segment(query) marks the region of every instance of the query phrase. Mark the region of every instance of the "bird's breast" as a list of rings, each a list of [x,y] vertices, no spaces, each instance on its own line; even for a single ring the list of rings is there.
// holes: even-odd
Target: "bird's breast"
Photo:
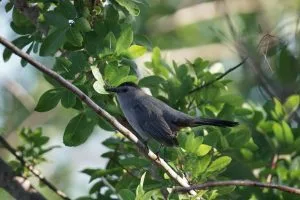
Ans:
[[[119,103],[123,113],[128,122],[131,126],[144,140],[148,140],[149,138],[146,132],[145,134],[144,132],[141,126],[142,126],[143,123],[139,117],[138,114],[135,109],[135,105],[134,100],[129,101],[125,101],[121,98],[118,98]]]

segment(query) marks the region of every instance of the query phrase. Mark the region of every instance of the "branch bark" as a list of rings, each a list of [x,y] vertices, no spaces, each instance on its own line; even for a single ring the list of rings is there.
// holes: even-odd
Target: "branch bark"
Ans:
[[[244,64],[248,58],[247,56],[246,58],[245,58],[237,65],[229,69],[224,73],[219,76],[215,79],[204,84],[200,86],[195,88],[188,93],[189,95],[204,88],[209,86],[221,79],[230,73]]]
[[[96,104],[93,100],[74,85],[52,70],[39,62],[35,60],[27,54],[1,36],[0,37],[0,43],[25,60],[29,63],[34,67],[40,71],[54,79],[63,86],[79,97],[82,101],[96,113],[100,116],[106,119],[113,127],[136,145],[145,155],[147,157],[153,162],[160,167],[166,171],[169,176],[173,179],[180,185],[184,187],[188,187],[190,186],[186,178],[182,177],[178,174],[161,158],[160,158],[153,152],[148,148],[131,132],[125,127],[121,124],[112,116],[105,110]],[[192,195],[196,195],[196,193],[193,189],[188,192]]]
[[[46,198],[41,194],[36,191],[30,183],[29,181],[22,177],[18,176],[15,173],[7,163],[5,163],[0,157],[0,187],[7,191],[9,193],[16,199],[29,200],[46,200]]]
[[[63,199],[68,200],[70,200],[70,198],[65,194],[61,191],[56,188],[55,185],[54,185],[43,176],[41,172],[25,161],[23,157],[17,153],[17,152],[1,135],[0,138],[0,142],[3,146],[5,148],[18,159],[21,164],[25,167],[35,176],[43,183],[53,191],[59,196]]]
[[[185,188],[179,187],[181,188],[176,188],[172,191],[177,192],[186,192],[189,190],[202,190],[207,189],[212,187],[216,187],[235,186],[250,186],[254,187],[267,188],[281,190],[281,191],[295,194],[300,195],[300,189],[286,186],[282,185],[273,184],[269,183],[263,183],[255,181],[247,180],[232,180],[228,181],[218,181],[208,182],[201,184],[190,186],[192,187]]]

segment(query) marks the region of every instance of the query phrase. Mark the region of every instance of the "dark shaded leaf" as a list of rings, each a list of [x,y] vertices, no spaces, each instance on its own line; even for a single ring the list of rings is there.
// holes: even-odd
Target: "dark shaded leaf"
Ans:
[[[91,31],[91,27],[89,22],[86,18],[82,17],[79,18],[75,20],[75,26],[77,29],[78,30],[83,31],[81,32],[86,32]]]
[[[83,41],[83,37],[79,31],[75,28],[71,27],[71,29],[70,27],[66,33],[66,35],[67,41],[71,43],[72,45],[77,46],[81,46]]]
[[[76,98],[75,93],[74,95],[71,91],[67,90],[65,91],[63,91],[62,94],[61,103],[65,108],[69,108],[73,107],[76,103]]]
[[[43,42],[40,48],[40,53],[39,51],[40,56],[48,56],[52,55],[57,52],[58,49],[64,44],[66,37],[66,30],[56,30],[46,37],[46,38]]]
[[[135,199],[135,194],[131,191],[128,189],[121,189],[119,193],[123,200],[131,200]]]
[[[138,6],[136,5],[134,1],[130,0],[116,0],[118,3],[119,4],[125,8],[126,8],[126,9],[130,14],[134,16],[138,16],[140,12],[140,10]]]
[[[49,11],[49,12],[44,13],[45,19],[46,24],[51,25],[58,28],[63,29],[69,26],[68,19],[66,18],[60,13],[53,11]]]
[[[41,112],[45,112],[50,110],[54,108],[57,105],[61,98],[61,93],[60,91],[55,89],[51,89],[51,90],[46,91],[40,98],[37,105],[35,109],[35,111]]]
[[[87,117],[84,113],[81,113],[70,120],[64,132],[63,141],[66,146],[77,146],[85,142],[91,134],[93,130],[95,124],[93,120],[92,119]]]

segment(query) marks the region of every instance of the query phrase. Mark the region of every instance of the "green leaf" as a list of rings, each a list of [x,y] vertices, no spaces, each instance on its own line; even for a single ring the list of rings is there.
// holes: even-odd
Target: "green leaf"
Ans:
[[[139,82],[139,86],[142,87],[156,87],[160,84],[164,84],[165,82],[165,81],[162,77],[154,75],[150,76],[149,76],[142,78]]]
[[[273,117],[278,120],[282,118],[284,115],[284,110],[282,105],[280,101],[276,98],[274,98],[275,107],[274,108],[274,112],[272,112]]]
[[[116,40],[116,39],[113,33],[111,32],[110,32],[105,36],[104,41],[104,45],[106,48],[107,53],[113,53],[114,49],[115,51],[117,41]]]
[[[46,91],[40,98],[37,105],[35,109],[35,111],[40,112],[44,112],[48,111],[52,109],[57,105],[61,98],[61,92],[56,89],[53,89]]]
[[[73,107],[76,103],[76,97],[71,91],[67,90],[62,93],[61,103],[65,108],[69,108]]]
[[[237,116],[245,116],[253,114],[253,111],[247,108],[237,108],[236,110],[235,108],[234,114]]]
[[[99,193],[97,192],[100,191],[102,186],[104,185],[102,181],[100,181],[96,182],[91,188],[90,187],[89,194]]]
[[[94,77],[97,81],[102,81],[104,85],[104,82],[101,74],[97,66],[93,65],[95,66],[91,66],[92,73]]]
[[[72,62],[68,59],[64,57],[57,57],[55,58],[56,60],[54,67],[55,71],[59,73],[69,73],[70,71],[70,67],[72,64]]]
[[[249,160],[251,160],[253,158],[253,154],[249,149],[245,148],[241,148],[240,151],[240,152],[244,158],[244,159]]]
[[[138,16],[140,12],[140,10],[138,6],[136,5],[134,1],[130,0],[116,0],[118,3],[120,5],[126,8],[126,9],[130,14],[134,16]]]
[[[272,128],[275,135],[275,136],[280,143],[284,143],[285,141],[283,131],[283,129],[279,123],[275,122],[274,121],[273,126]]]
[[[208,154],[198,160],[196,165],[195,168],[196,169],[195,173],[198,175],[200,175],[205,172],[205,171],[209,165],[211,161],[212,155],[210,154]]]
[[[24,35],[31,34],[36,31],[36,27],[33,25],[32,24],[24,26],[16,26],[13,21],[12,23],[11,21],[10,25],[11,29],[16,33],[20,35]]]
[[[160,189],[153,189],[155,190],[151,190],[147,192],[143,195],[142,200],[147,200],[155,198],[156,199],[163,199],[163,197],[161,193]]]
[[[138,79],[135,75],[129,75],[124,77],[116,84],[119,85],[125,82],[132,82],[136,83]]]
[[[46,144],[46,142],[47,144],[50,138],[46,136],[39,136],[37,137],[32,137],[31,140],[34,144],[35,146],[39,147]]]
[[[83,32],[87,32],[92,30],[88,20],[86,18],[82,17],[81,17],[75,20],[75,27],[79,30]]]
[[[227,165],[229,165],[232,159],[230,157],[226,156],[221,156],[223,157],[220,157],[213,161],[209,167],[207,171],[208,172],[214,172],[223,170]]]
[[[52,55],[57,52],[57,51],[64,43],[66,38],[66,34],[65,30],[56,30],[46,37],[46,38],[43,42],[40,48],[40,56],[48,56]]]
[[[124,166],[133,166],[139,168],[147,166],[150,164],[148,160],[142,158],[130,157],[128,158],[127,158],[119,160],[120,164]]]
[[[31,40],[28,36],[22,36],[18,38],[17,38],[11,42],[16,46],[21,49],[25,47],[25,46],[31,42],[32,42],[32,38]],[[12,54],[12,51],[7,48],[5,48],[3,52],[3,59],[5,62],[9,60]]]
[[[108,94],[108,92],[106,92],[105,87],[104,89],[105,84],[101,74],[98,68],[96,67],[98,66],[91,66],[92,73],[93,75],[96,80],[93,85],[94,90],[98,93],[103,94]]]
[[[232,130],[232,131],[233,132],[226,136],[227,140],[228,141],[230,142],[230,146],[238,148],[242,147],[245,144],[249,141],[251,137],[251,133],[249,129],[245,126],[242,125],[238,127]]]
[[[194,153],[197,153],[197,151],[199,147],[202,143],[203,141],[203,137],[195,137],[194,133],[192,132],[186,136],[184,148],[186,149],[186,151]]]
[[[106,6],[104,12],[105,19],[108,23],[108,24],[112,25],[110,24],[117,24],[119,19],[119,14],[117,9],[111,4],[110,4]]]
[[[105,90],[104,85],[103,83],[99,81],[95,81],[93,85],[94,90],[98,93],[101,94],[107,94],[109,93]]]
[[[276,69],[276,73],[279,79],[282,83],[291,83],[295,82],[297,78],[299,73],[299,69],[298,68],[299,64],[298,60],[295,57],[290,51],[287,47],[286,47],[282,49],[278,57],[279,60]]]
[[[155,75],[160,75],[167,78],[169,77],[169,72],[167,68],[164,64],[164,62],[163,64],[161,58],[160,49],[157,47],[156,46],[153,50],[152,57],[152,62],[150,66],[148,66],[146,67],[152,68]]]
[[[8,12],[13,8],[14,4],[11,2],[7,2],[5,6],[5,11]]]
[[[240,105],[244,102],[242,97],[237,95],[229,94],[224,95],[220,96],[215,100],[218,101],[221,103],[228,103],[228,104],[236,107],[236,106]]]
[[[68,19],[66,18],[60,13],[53,11],[49,11],[44,14],[45,18],[45,20],[46,24],[51,25],[55,27],[63,29],[69,26]]]
[[[75,28],[71,27],[71,29],[70,27],[66,33],[67,41],[71,43],[72,45],[77,46],[81,46],[83,41],[83,37],[79,31]]]
[[[76,16],[77,15],[76,10],[74,6],[71,2],[70,0],[62,0],[64,1],[60,1],[60,5],[57,8],[58,12],[64,15],[67,19],[74,19]]]
[[[146,171],[142,176],[140,182],[140,183],[136,189],[136,200],[138,200],[142,199],[142,198],[145,193],[144,188],[143,190],[144,180],[146,175]]]
[[[293,96],[289,96],[285,102],[283,106],[285,111],[288,116],[289,116],[298,109],[300,101],[299,95],[291,95]]]
[[[285,121],[282,121],[283,134],[285,139],[286,144],[290,144],[289,145],[293,144],[294,140],[294,136],[290,127]]]
[[[91,32],[87,32],[85,35],[84,42],[85,48],[88,52],[90,54],[94,55],[98,55],[98,54],[104,47],[104,42],[102,37],[97,35],[96,32],[92,31]]]
[[[88,56],[84,51],[74,51],[69,54],[69,58],[72,63],[71,69],[72,73],[76,74],[77,73],[82,73],[85,69],[89,69]]]
[[[80,114],[71,119],[68,124],[65,130],[63,138],[63,141],[66,146],[77,146],[85,142],[91,134],[93,130],[95,124],[93,120],[91,118],[87,118],[87,117],[84,113],[80,113]]]
[[[106,25],[105,25],[103,21],[97,21],[94,25],[94,29],[98,36],[103,39],[108,33],[108,29]]]
[[[12,16],[12,20],[15,25],[21,27],[28,26],[32,24],[28,18],[21,13],[18,9],[14,8],[13,11]]]
[[[210,62],[202,59],[203,58],[196,58],[194,62],[194,63],[191,64],[194,70],[196,75],[198,78],[203,74],[203,70],[209,66]]]
[[[210,146],[205,144],[201,144],[198,148],[196,152],[198,156],[203,156],[207,154],[208,152],[209,154],[209,151],[213,148]]]
[[[117,86],[121,83],[123,78],[124,78],[129,74],[130,68],[127,66],[121,66],[119,67],[115,65],[106,65],[104,73],[105,74],[105,78],[109,84],[113,86]]]
[[[130,46],[133,40],[133,32],[131,27],[128,27],[126,28],[122,31],[120,36],[117,41],[116,46],[116,53],[119,54],[128,49]]]
[[[133,45],[131,46],[130,46],[127,52],[132,59],[138,58],[139,57],[143,55],[144,55],[147,50],[146,47],[138,45]]]
[[[33,48],[33,43],[31,43],[31,44],[27,50],[26,51],[27,54],[30,54]],[[21,59],[21,66],[24,67],[29,63],[24,59]]]
[[[135,199],[135,195],[131,190],[127,189],[123,189],[119,191],[119,193],[122,198],[122,200],[131,200]]]

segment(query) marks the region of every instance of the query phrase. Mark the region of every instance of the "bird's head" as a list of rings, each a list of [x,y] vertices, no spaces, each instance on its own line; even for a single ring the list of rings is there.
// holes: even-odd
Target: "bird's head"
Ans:
[[[125,82],[116,87],[107,87],[105,88],[107,92],[113,92],[117,94],[118,95],[131,95],[139,91],[140,91],[140,89],[135,83],[131,82]]]

